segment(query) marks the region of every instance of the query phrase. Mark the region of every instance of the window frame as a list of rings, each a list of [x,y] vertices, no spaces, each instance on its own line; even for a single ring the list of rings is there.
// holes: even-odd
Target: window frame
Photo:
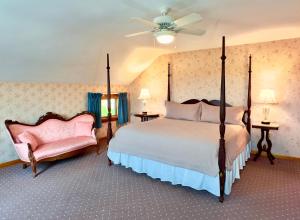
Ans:
[[[111,94],[111,99],[115,99],[116,101],[116,106],[115,104],[116,110],[115,108],[116,115],[112,115],[111,117],[111,121],[117,121],[118,119],[118,101],[119,95],[117,94]],[[102,114],[101,116],[101,121],[104,122],[108,122],[108,117],[106,116],[102,117]],[[108,95],[107,94],[103,94],[101,98],[101,102],[103,100],[107,100]]]

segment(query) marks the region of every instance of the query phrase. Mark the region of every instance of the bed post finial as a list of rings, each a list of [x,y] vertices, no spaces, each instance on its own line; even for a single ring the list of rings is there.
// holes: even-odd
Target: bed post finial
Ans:
[[[167,101],[171,101],[171,97],[170,84],[171,71],[170,70],[170,63],[168,63],[168,90]]]
[[[112,134],[111,116],[111,93],[110,76],[110,70],[109,59],[109,55],[107,52],[107,68],[106,66],[107,72],[107,103],[108,113],[107,117],[108,121],[107,132],[107,145],[108,145],[113,135]],[[109,165],[113,164],[112,163],[110,159],[108,159],[109,161]]]
[[[225,125],[226,111],[226,107],[225,82],[225,62],[226,58],[225,53],[225,36],[223,36],[222,41],[222,54],[221,58],[222,62],[221,77],[221,81],[220,102],[220,124],[219,129],[220,133],[219,146],[219,151],[218,160],[219,170],[220,190],[220,194],[219,201],[222,202],[224,201],[225,181],[226,177],[225,162],[226,157],[225,146],[225,137],[224,139],[225,133]]]
[[[252,74],[252,56],[250,53],[249,60],[249,69],[248,74],[249,72],[248,81],[248,95],[247,108],[248,106],[247,113],[247,130],[250,135],[251,135],[251,88],[252,84],[251,86]]]

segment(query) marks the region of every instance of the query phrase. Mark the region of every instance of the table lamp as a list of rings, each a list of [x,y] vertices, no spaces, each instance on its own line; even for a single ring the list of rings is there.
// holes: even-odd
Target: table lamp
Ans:
[[[150,99],[151,98],[149,90],[145,88],[142,88],[140,92],[140,94],[138,98],[138,99],[142,100],[143,104],[143,112],[141,113],[146,114],[147,114],[146,107],[147,99]]]
[[[274,90],[270,89],[262,89],[260,92],[260,99],[264,105],[263,110],[264,119],[263,120],[261,123],[264,124],[270,124],[269,116],[270,112],[270,104],[274,104],[278,103],[276,101],[275,94]]]

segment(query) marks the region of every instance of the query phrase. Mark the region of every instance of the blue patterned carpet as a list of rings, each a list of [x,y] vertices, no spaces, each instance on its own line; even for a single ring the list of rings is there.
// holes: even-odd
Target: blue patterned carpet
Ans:
[[[95,153],[73,158],[50,164],[39,165],[39,171],[45,170],[33,180],[30,167],[23,171],[20,164],[0,170],[0,219],[119,219],[227,219],[300,219],[300,161],[276,160],[274,166],[270,165],[266,158],[261,157],[257,162],[249,161],[246,168],[242,173],[242,178],[234,184],[231,195],[226,197],[223,204],[219,203],[217,198],[205,191],[196,191],[186,187],[175,186],[152,179],[145,175],[137,174],[130,170],[119,166],[108,167],[105,152],[98,157]]]

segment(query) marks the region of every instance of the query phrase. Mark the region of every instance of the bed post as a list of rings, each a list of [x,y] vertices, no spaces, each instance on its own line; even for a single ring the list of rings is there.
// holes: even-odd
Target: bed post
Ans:
[[[252,64],[252,57],[250,53],[249,60],[249,72],[248,70],[249,75],[248,82],[248,95],[247,108],[248,106],[247,113],[247,130],[250,135],[251,135],[251,86]]]
[[[111,118],[111,94],[110,77],[110,73],[109,58],[109,54],[107,54],[107,68],[106,66],[107,72],[107,103],[108,113],[107,120],[108,118],[107,133],[107,145],[108,145],[112,137],[112,133]],[[108,158],[108,163],[110,167],[112,165],[112,161]]]
[[[219,129],[220,133],[219,146],[219,151],[218,160],[219,170],[220,190],[220,194],[219,201],[222,202],[224,201],[224,193],[225,187],[226,171],[225,162],[226,158],[225,145],[225,138],[224,140],[225,132],[225,126],[226,108],[225,103],[226,105],[225,86],[225,62],[226,58],[225,53],[225,36],[223,36],[222,41],[222,54],[221,58],[222,62],[221,79],[220,104],[220,124]]]
[[[171,75],[170,70],[170,63],[168,63],[168,92],[167,101],[171,101],[171,97],[170,84],[170,79]]]

